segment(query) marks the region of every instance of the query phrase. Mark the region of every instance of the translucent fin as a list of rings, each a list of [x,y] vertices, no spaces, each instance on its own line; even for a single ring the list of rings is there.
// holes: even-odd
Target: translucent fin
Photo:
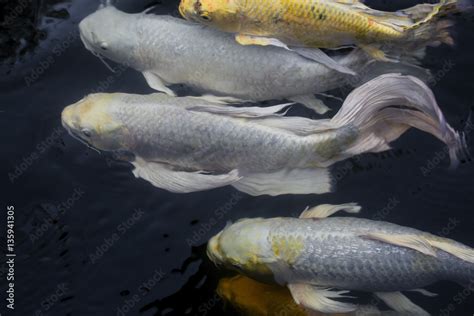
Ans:
[[[191,111],[202,112],[206,112],[216,114],[236,117],[249,118],[259,118],[276,116],[277,117],[283,116],[286,112],[279,113],[295,103],[286,103],[268,107],[237,107],[217,105],[210,104],[204,105],[198,105],[188,106],[187,109]]]
[[[175,171],[163,164],[146,161],[139,157],[136,157],[136,160],[132,163],[135,167],[133,173],[137,178],[140,177],[157,187],[176,193],[186,193],[206,190],[225,186],[234,183],[240,179],[237,170],[233,170],[227,174],[217,175],[204,174],[200,172],[193,172]]]
[[[288,45],[275,38],[264,37],[248,35],[240,34],[236,34],[235,39],[239,44],[244,45],[272,46],[274,46],[293,51],[302,56],[306,58],[316,62],[324,65],[329,68],[340,72],[348,74],[355,75],[354,71],[340,64],[325,53],[321,50],[317,48],[295,47],[288,48]]]
[[[361,207],[356,203],[347,203],[345,204],[335,205],[325,204],[319,205],[313,208],[307,209],[300,214],[299,218],[325,218],[330,216],[334,214],[339,211],[344,211],[348,213],[359,213]]]
[[[300,96],[297,96],[290,98],[290,100],[299,103],[312,110],[319,114],[323,114],[330,110],[330,108],[325,105],[324,102],[317,98],[313,95],[304,95]]]
[[[428,297],[434,297],[438,296],[438,294],[428,291],[424,289],[412,289],[414,290],[410,290],[410,292],[416,292]]]
[[[456,166],[459,162],[459,156],[465,156],[465,145],[461,136],[447,122],[430,88],[420,80],[414,77],[397,74],[387,74],[378,77],[364,84],[349,94],[341,108],[331,120],[331,124],[335,127],[352,126],[358,129],[359,133],[358,139],[342,153],[340,158],[348,157],[365,152],[375,152],[387,149],[390,142],[396,139],[411,126],[431,134],[445,143],[448,147],[452,166]]]
[[[260,173],[243,175],[242,179],[232,184],[236,189],[254,196],[265,195],[269,195],[273,196],[285,194],[320,194],[330,192],[332,188],[332,182],[329,170],[324,168],[319,168],[315,169],[300,169],[282,170],[271,173]]]
[[[361,77],[353,78],[357,80],[350,80],[351,84],[355,87],[359,86],[381,75],[392,73],[399,73],[403,75],[409,75],[417,78],[426,83],[432,79],[432,75],[429,70],[413,64],[408,64],[403,62],[395,63],[390,63],[373,60],[370,60],[359,72]]]
[[[201,100],[207,102],[218,104],[224,104],[222,105],[241,103],[248,102],[250,101],[235,98],[231,97],[215,96],[216,95],[205,94],[207,95],[197,96],[192,96],[188,97],[191,98]]]
[[[347,291],[332,291],[324,288],[320,288],[307,284],[288,284],[288,287],[296,303],[303,306],[308,309],[313,311],[317,311],[325,313],[349,313],[356,310],[357,306],[353,304],[336,301],[334,298],[344,298]]]
[[[409,315],[413,316],[416,315],[425,316],[429,316],[430,314],[420,307],[415,304],[400,292],[377,292],[373,293],[378,297],[384,302],[391,308],[403,315]]]
[[[434,247],[441,250],[446,252],[467,262],[474,263],[474,249],[464,245],[460,244],[448,239],[434,238],[427,237],[428,242]]]
[[[312,60],[325,66],[329,68],[337,71],[343,73],[351,75],[357,75],[354,71],[347,67],[339,63],[321,50],[317,48],[295,47],[291,47],[290,50],[293,51],[306,58]]]
[[[371,305],[358,305],[358,306],[357,310],[353,313],[353,316],[375,316],[390,315],[394,316],[393,313],[390,313],[384,312],[378,309],[377,306]]]
[[[359,47],[364,50],[367,54],[373,58],[378,61],[389,62],[399,62],[399,59],[395,58],[389,56],[375,44],[367,45],[359,44]]]
[[[235,37],[235,39],[239,44],[247,46],[248,45],[269,46],[274,46],[286,49],[289,49],[287,45],[279,40],[274,38],[264,37],[254,36],[250,35],[238,34]]]
[[[176,96],[176,95],[171,89],[167,88],[165,84],[161,78],[155,74],[151,72],[143,72],[143,74],[149,86],[153,89],[164,93],[170,96]]]
[[[434,248],[430,244],[427,240],[420,236],[414,235],[398,235],[382,233],[367,233],[359,236],[365,238],[366,238],[378,241],[412,249],[420,252],[426,255],[437,257],[436,252]]]
[[[258,121],[259,124],[264,125],[270,127],[281,129],[302,136],[307,136],[314,133],[331,130],[335,128],[330,122],[330,120],[320,119],[322,120],[316,120],[300,117],[294,117],[284,116],[286,117],[270,118],[266,118]]]

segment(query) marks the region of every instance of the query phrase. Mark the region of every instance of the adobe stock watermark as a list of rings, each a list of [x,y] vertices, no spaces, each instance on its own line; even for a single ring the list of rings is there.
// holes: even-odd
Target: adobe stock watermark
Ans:
[[[205,302],[204,302],[199,305],[197,310],[198,310],[199,315],[205,316],[214,308],[215,308],[218,303],[221,302],[222,298],[216,293],[210,299]]]
[[[461,221],[456,218],[449,218],[447,224],[435,235],[437,235],[441,237],[446,237],[450,235],[461,223]]]
[[[441,316],[445,316],[458,315],[458,314],[454,312],[456,311],[457,307],[463,303],[466,299],[470,298],[474,291],[474,279],[471,279],[466,287],[462,290],[455,294],[452,299],[453,302],[448,304],[445,308],[441,309],[439,315]]]
[[[81,188],[75,188],[71,196],[67,199],[53,206],[49,205],[45,207],[49,212],[47,214],[51,216],[43,220],[43,221],[29,236],[30,242],[34,243],[38,240],[43,237],[46,232],[53,226],[56,221],[68,211],[73,208],[76,203],[82,198],[85,193]]]
[[[22,158],[21,162],[16,165],[14,169],[10,172],[8,174],[9,179],[12,184],[26,172],[38,159],[52,147],[58,143],[64,133],[64,129],[60,127],[56,127],[53,131],[49,136],[36,145],[35,150],[30,153]]]
[[[29,75],[24,78],[25,83],[26,87],[29,87],[39,79],[56,63],[56,59],[61,56],[64,52],[68,50],[71,46],[80,36],[78,29],[73,31],[69,32],[67,36],[59,43],[55,45],[51,51],[51,54],[39,62],[37,66],[30,71]]]
[[[434,156],[431,158],[427,160],[426,164],[420,167],[420,170],[423,176],[427,176],[432,173],[432,171],[439,167],[440,164],[448,158],[449,158],[449,149],[446,145],[442,150],[435,152]],[[464,129],[463,134],[465,135],[460,135],[460,137],[465,137],[469,135],[473,130],[474,128],[474,124],[469,120],[468,120]]]
[[[442,68],[432,75],[428,81],[428,85],[432,87],[436,86],[456,65],[453,60],[449,59],[445,60],[444,60]]]
[[[91,94],[96,93],[100,93],[105,92],[115,83],[118,78],[122,76],[122,74],[126,71],[127,67],[125,64],[119,64],[112,67],[113,72],[103,80],[99,81],[96,87],[90,91]]]
[[[145,281],[137,288],[136,293],[129,298],[125,300],[123,304],[117,308],[116,315],[119,316],[124,316],[130,312],[139,302],[141,302],[144,297],[150,293],[152,289],[158,285],[164,278],[166,274],[160,267],[159,269],[155,269],[154,273],[152,277]]]
[[[6,14],[4,18],[4,25],[7,26],[11,25],[19,16],[23,14],[25,10],[28,6],[30,2],[29,0],[19,0],[15,7],[14,7],[9,11]]]
[[[393,210],[401,203],[397,197],[392,197],[388,199],[388,203],[381,209],[376,212],[372,217],[373,220],[378,221],[384,220],[390,213]]]
[[[244,196],[239,192],[234,192],[231,197],[226,203],[215,210],[213,214],[206,223],[201,223],[197,229],[193,230],[192,236],[186,239],[187,246],[195,246],[199,244],[209,231],[223,219],[224,219],[227,214]]]
[[[95,251],[89,255],[89,259],[92,264],[94,264],[101,258],[120,240],[122,236],[126,234],[126,232],[139,222],[145,213],[139,208],[135,209],[132,215],[124,221],[117,225],[114,233],[113,233],[108,237],[104,238],[103,243],[96,247]]]
[[[344,178],[352,171],[355,166],[354,162],[360,162],[361,160],[360,156],[356,156],[354,157],[353,157],[349,160],[345,162],[344,163],[343,165],[334,170],[333,175],[333,180],[334,178],[336,183],[340,181]]]
[[[37,316],[49,315],[49,312],[53,306],[57,304],[62,297],[66,294],[69,289],[66,283],[60,283],[56,288],[54,292],[44,299],[43,299],[41,303],[40,302],[41,307],[34,312],[34,315]]]

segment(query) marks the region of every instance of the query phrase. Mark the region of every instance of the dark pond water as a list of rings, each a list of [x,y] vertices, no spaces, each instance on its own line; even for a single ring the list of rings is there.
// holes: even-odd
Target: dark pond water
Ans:
[[[251,197],[228,188],[184,195],[168,193],[133,177],[130,164],[115,161],[106,155],[100,155],[68,136],[60,126],[60,114],[63,108],[97,89],[112,92],[151,93],[141,75],[133,70],[111,73],[99,60],[84,49],[79,39],[77,26],[80,20],[97,8],[98,2],[90,0],[64,1],[1,1],[3,16],[0,38],[1,75],[0,79],[1,197],[2,209],[0,247],[6,253],[5,225],[7,205],[15,207],[16,254],[15,277],[15,311],[6,310],[6,258],[2,257],[0,267],[0,312],[9,315],[123,315],[213,315],[234,315],[232,307],[223,303],[214,293],[219,278],[233,273],[217,270],[205,256],[206,240],[225,226],[226,222],[245,217],[268,217],[297,214],[308,205],[357,201],[363,206],[363,217],[376,218],[444,235],[474,247],[474,164],[465,161],[456,171],[449,171],[443,145],[431,136],[418,131],[409,131],[393,144],[393,150],[380,154],[364,155],[338,164],[333,168],[338,180],[336,193],[322,195],[266,197]],[[448,121],[457,129],[465,130],[473,110],[474,75],[474,22],[471,16],[460,16],[455,27],[456,46],[430,49],[424,64],[436,74],[438,79],[432,87]],[[412,296],[415,301],[436,316],[449,308],[455,308],[449,315],[474,315],[474,294],[448,282],[440,282],[428,288],[440,294],[435,298]],[[128,12],[139,12],[156,1],[119,1],[118,8]],[[177,14],[177,1],[158,1],[155,13]],[[414,4],[408,1],[387,2],[375,0],[371,3],[378,8],[393,9]],[[474,145],[467,129],[469,146]]]

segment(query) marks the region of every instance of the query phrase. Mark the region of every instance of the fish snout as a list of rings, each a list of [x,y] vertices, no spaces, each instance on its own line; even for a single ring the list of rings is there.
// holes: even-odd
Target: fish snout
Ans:
[[[178,9],[180,14],[184,19],[185,17],[184,2],[184,0],[182,0],[179,5]]]
[[[180,4],[178,9],[180,13],[183,18],[188,19],[192,18],[193,14],[195,13],[193,10],[193,2],[196,0],[181,0]]]
[[[223,258],[220,252],[219,238],[222,232],[221,232],[210,239],[207,246],[207,254],[210,260],[214,262],[214,264],[218,265],[223,263]]]
[[[61,118],[61,122],[63,127],[68,130],[74,129],[77,122],[77,115],[75,114],[74,105],[69,105],[62,111]]]

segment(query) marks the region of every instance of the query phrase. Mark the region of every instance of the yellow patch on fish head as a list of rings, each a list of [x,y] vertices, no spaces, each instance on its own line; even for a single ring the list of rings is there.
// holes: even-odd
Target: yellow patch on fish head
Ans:
[[[260,229],[259,219],[254,219],[250,220],[242,220],[234,224],[227,227],[217,235],[211,238],[208,244],[207,251],[209,257],[215,264],[222,264],[251,275],[258,275],[262,276],[271,275],[271,271],[267,265],[273,258],[270,250],[266,241],[267,232],[263,229]]]
[[[206,25],[210,25],[227,32],[238,32],[240,28],[240,24],[241,20],[240,15],[240,0],[181,0],[179,7],[179,11],[184,18]]]
[[[67,106],[63,111],[61,116],[62,124],[69,132],[73,136],[100,150],[112,151],[122,149],[128,133],[127,129],[117,120],[113,116],[111,111],[117,96],[116,94],[92,94],[74,104]]]
[[[293,236],[274,236],[271,240],[271,247],[273,252],[275,256],[290,265],[294,264],[304,248],[304,244],[302,238]]]

